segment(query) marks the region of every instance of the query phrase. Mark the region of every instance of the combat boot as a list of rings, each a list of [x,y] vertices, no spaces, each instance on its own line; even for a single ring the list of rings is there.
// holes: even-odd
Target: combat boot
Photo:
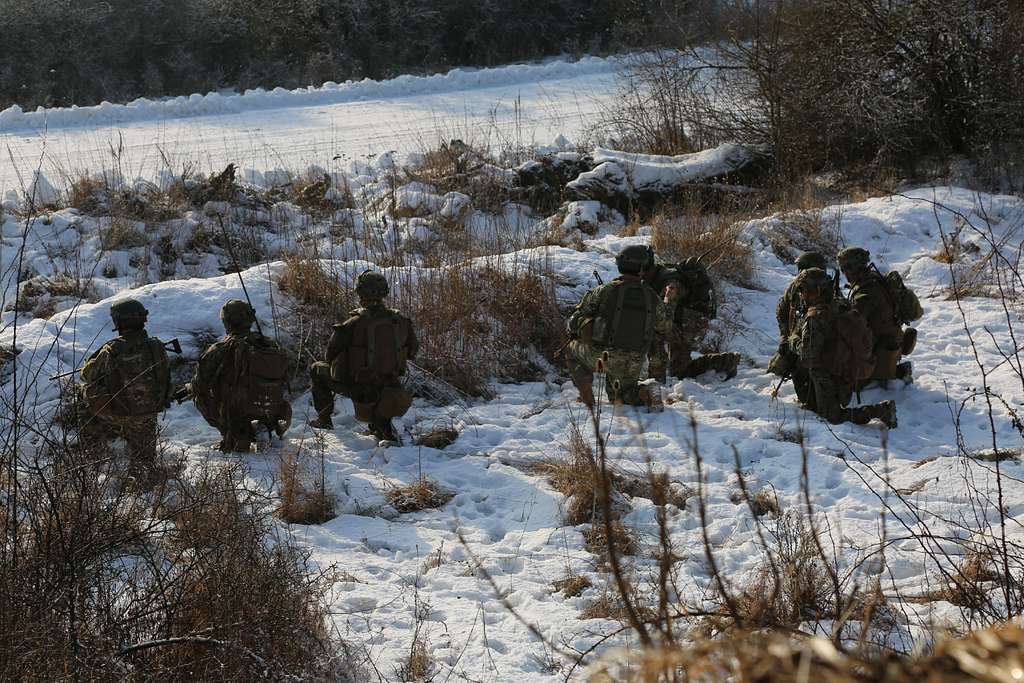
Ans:
[[[330,430],[334,428],[332,417],[331,415],[332,411],[331,408],[318,413],[318,417],[308,423],[313,429],[321,429]]]
[[[878,413],[876,416],[890,429],[895,429],[897,426],[896,404],[891,400],[887,400],[878,404]]]
[[[662,394],[661,385],[655,380],[649,379],[640,383],[638,387],[638,395],[639,403],[647,407],[649,412],[664,412],[664,402]]]
[[[369,426],[370,433],[380,441],[394,442],[399,444],[400,440],[391,420],[382,420],[371,422]]]

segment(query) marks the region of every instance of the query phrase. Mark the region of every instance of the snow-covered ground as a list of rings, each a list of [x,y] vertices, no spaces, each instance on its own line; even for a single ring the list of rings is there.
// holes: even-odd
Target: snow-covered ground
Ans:
[[[160,101],[141,100],[128,104],[21,112],[16,107],[0,112],[0,149],[5,157],[0,167],[0,192],[22,189],[37,168],[54,180],[114,168],[127,177],[153,179],[159,171],[170,170],[177,174],[190,165],[203,172],[221,169],[230,161],[243,168],[300,170],[313,163],[329,167],[332,159],[340,165],[393,150],[403,153],[434,146],[439,140],[459,139],[500,147],[505,144],[551,143],[560,133],[575,139],[588,118],[614,97],[614,75],[620,60],[590,57],[574,62],[555,60],[543,63],[474,70],[460,69],[429,77],[404,76],[388,81],[360,81],[299,90],[248,91],[239,95],[195,95]]]
[[[877,575],[900,614],[893,643],[907,648],[921,634],[917,622],[962,623],[960,610],[946,602],[902,602],[895,597],[917,598],[943,587],[938,572],[911,532],[926,527],[935,538],[967,539],[994,521],[992,505],[980,510],[970,499],[964,481],[991,492],[994,465],[961,456],[993,447],[983,400],[968,401],[961,415],[961,447],[950,414],[979,387],[980,378],[957,305],[946,298],[947,266],[932,259],[941,245],[939,225],[947,234],[984,211],[1011,252],[1020,244],[1024,224],[1024,199],[931,188],[827,209],[823,219],[839,221],[842,243],[867,246],[882,269],[898,269],[921,296],[926,311],[914,360],[916,384],[864,392],[866,403],[889,398],[898,402],[899,428],[885,435],[879,424],[831,426],[797,408],[791,387],[770,398],[776,379],[763,369],[777,342],[773,304],[796,271],[773,254],[768,239],[786,229],[780,216],[750,222],[746,231],[756,255],[760,290],[726,289],[738,323],[728,346],[745,357],[737,377],[727,382],[711,376],[668,384],[669,407],[661,414],[603,410],[602,423],[614,462],[623,470],[642,474],[650,466],[693,490],[698,480],[688,415],[696,417],[710,523],[707,531],[718,562],[730,581],[741,586],[760,561],[753,518],[738,498],[737,465],[751,490],[772,489],[782,511],[803,509],[800,449],[791,436],[799,425],[806,435],[811,503],[829,529],[844,568],[852,568],[862,587]],[[319,440],[305,424],[311,412],[308,393],[294,398],[295,422],[282,445],[247,457],[254,481],[267,481],[283,452],[299,450],[310,464],[324,451],[329,489],[338,497],[340,516],[321,526],[292,527],[319,563],[346,572],[332,593],[332,618],[346,640],[363,645],[380,670],[388,673],[407,655],[417,620],[443,680],[450,675],[475,680],[546,680],[564,677],[571,667],[510,614],[474,562],[480,561],[512,605],[554,643],[583,651],[620,625],[607,619],[580,620],[580,612],[605,592],[609,579],[583,544],[582,528],[564,525],[562,496],[525,464],[559,458],[571,422],[586,423],[570,383],[550,381],[498,386],[495,400],[441,408],[418,399],[401,425],[408,432],[454,423],[462,432],[456,443],[443,451],[409,445],[381,450],[354,419],[349,402],[339,400],[334,429]],[[76,306],[47,320],[22,318],[17,332],[22,376],[41,378],[21,385],[43,416],[56,406],[57,389],[41,379],[79,363],[85,353],[109,335],[108,305],[132,285],[125,279],[97,303]],[[150,332],[162,338],[179,337],[191,359],[201,351],[191,334],[202,329],[219,330],[218,309],[223,300],[242,296],[238,278],[206,269],[197,277],[148,284],[131,291],[150,309]],[[1007,319],[996,298],[969,298],[962,305],[993,388],[1017,412],[1024,408],[1024,389],[993,343],[1009,343]],[[581,251],[560,247],[542,247],[563,298],[571,301],[593,285],[591,272],[614,273],[613,255],[628,244],[646,240],[643,228],[637,237],[620,237],[605,229]],[[693,500],[682,509],[671,508],[669,522],[679,558],[676,583],[685,599],[702,595],[710,582]],[[171,452],[183,448],[192,462],[230,460],[210,448],[218,437],[189,404],[168,409],[161,424]],[[400,515],[387,504],[383,491],[416,480],[422,472],[457,494],[443,509]],[[638,497],[624,520],[642,549],[632,561],[642,585],[656,539],[655,507]],[[1011,459],[1002,464],[1010,540],[1024,541],[1024,467]],[[281,263],[248,269],[243,275],[262,320],[270,321],[272,300],[285,296],[273,285]],[[996,410],[996,437],[1000,449],[1020,449],[1022,439],[1000,406]],[[26,242],[60,244],[73,225],[34,224]],[[551,586],[569,572],[586,575],[594,586],[568,599]],[[3,226],[5,268],[22,237],[20,224],[10,217]],[[12,315],[6,312],[0,345],[13,342]],[[883,557],[877,553],[884,526],[888,544]],[[963,233],[963,242],[979,244],[979,236]],[[895,497],[902,490],[915,511]]]
[[[467,207],[468,197],[411,184],[392,189],[382,181],[394,164],[388,150],[414,151],[439,139],[499,136],[524,143],[577,134],[591,113],[612,95],[613,60],[590,60],[347,85],[312,91],[257,93],[53,112],[0,114],[0,140],[16,162],[0,166],[0,191],[17,189],[39,164],[55,186],[66,174],[112,168],[109,145],[124,146],[122,178],[155,178],[192,160],[204,171],[235,162],[248,182],[273,186],[274,170],[304,171],[312,163],[332,173],[332,192],[343,183],[366,205],[389,196],[409,217],[386,221],[340,209],[328,226],[304,223],[288,201],[255,211],[212,205],[158,225],[129,225],[146,244],[104,245],[110,221],[64,209],[26,221],[10,213],[0,217],[0,262],[5,310],[12,302],[18,272],[51,288],[63,277],[92,276],[90,291],[38,297],[50,318],[1,312],[0,348],[18,347],[19,389],[45,421],[58,404],[58,387],[44,378],[75,367],[110,334],[109,305],[130,292],[150,309],[149,332],[165,339],[179,337],[189,360],[201,353],[203,333],[220,331],[219,306],[243,295],[238,276],[219,274],[230,259],[200,238],[218,214],[252,232],[272,261],[242,273],[266,329],[285,294],[276,286],[281,254],[300,243],[339,263],[339,272],[355,275],[370,252],[354,235],[370,234],[408,251],[431,238],[429,223],[416,213],[460,215],[474,241],[489,240],[512,223],[527,243],[550,230],[543,218],[516,204],[499,216]],[[985,296],[949,301],[950,268],[933,258],[942,248],[942,233],[961,232],[964,274],[989,247],[963,223],[990,221],[1004,253],[1012,258],[1024,237],[1024,200],[945,187],[828,208],[819,219],[837,223],[842,244],[866,246],[882,270],[897,269],[921,297],[926,311],[914,361],[915,384],[863,392],[862,401],[896,400],[900,426],[886,435],[879,424],[831,426],[800,410],[788,385],[772,400],[776,379],[764,370],[777,341],[774,303],[796,271],[769,246],[790,230],[783,215],[749,222],[745,234],[755,253],[758,289],[725,288],[731,323],[716,328],[744,358],[737,378],[670,381],[664,414],[603,410],[601,425],[617,468],[641,474],[650,466],[693,491],[699,482],[689,418],[696,418],[709,521],[707,532],[719,566],[733,585],[743,586],[760,561],[755,523],[738,494],[738,467],[752,491],[772,490],[782,511],[804,509],[797,429],[804,430],[811,502],[841,561],[863,588],[876,577],[898,613],[892,645],[907,648],[922,638],[920,622],[962,625],[962,612],[948,602],[918,599],[943,587],[937,568],[913,533],[926,528],[946,552],[962,553],[962,541],[993,533],[995,503],[973,499],[965,482],[994,497],[994,464],[964,456],[994,447],[977,364],[964,326],[971,330],[992,391],[1006,402],[995,406],[995,440],[1000,450],[1021,449],[1021,438],[1007,412],[1024,410],[1024,384],[995,347],[1013,348],[1007,324],[1017,324],[1019,312]],[[334,430],[319,437],[305,425],[311,413],[309,393],[294,397],[295,423],[280,445],[246,456],[253,481],[266,486],[284,453],[300,452],[308,465],[325,454],[328,487],[338,499],[339,516],[324,525],[291,528],[323,567],[334,564],[342,577],[331,594],[333,620],[344,639],[361,646],[387,678],[408,654],[416,623],[440,672],[434,680],[537,681],[565,678],[573,665],[554,653],[507,610],[475,562],[480,561],[510,604],[549,640],[565,648],[585,651],[621,625],[605,619],[579,619],[610,584],[596,557],[585,549],[582,528],[563,523],[564,498],[528,465],[560,458],[572,423],[589,428],[570,385],[551,373],[547,381],[495,386],[495,400],[439,407],[418,399],[400,425],[407,434],[453,423],[461,436],[444,451],[407,445],[381,450],[354,419],[349,402],[339,399]],[[508,254],[548,266],[562,302],[574,302],[592,285],[595,269],[606,280],[614,274],[614,253],[649,236],[619,237],[613,225],[603,225],[593,237],[574,232],[582,249],[537,246]],[[710,586],[700,523],[693,499],[668,514],[682,598],[697,601]],[[219,438],[190,405],[172,406],[161,419],[168,450],[185,452],[192,463],[234,460],[211,449]],[[424,473],[456,494],[440,509],[400,515],[385,501],[386,489],[413,481]],[[639,544],[636,584],[643,589],[656,540],[655,506],[637,497],[623,520]],[[1024,469],[1016,458],[1001,463],[1009,540],[1024,543]],[[595,202],[571,205],[563,230],[584,223],[622,219]],[[551,583],[571,573],[587,576],[593,586],[571,599],[555,591]],[[167,261],[153,257],[151,242],[167,243]],[[408,285],[417,270],[388,274]],[[626,157],[606,150],[601,161],[622,161]],[[958,435],[951,419],[963,402]]]

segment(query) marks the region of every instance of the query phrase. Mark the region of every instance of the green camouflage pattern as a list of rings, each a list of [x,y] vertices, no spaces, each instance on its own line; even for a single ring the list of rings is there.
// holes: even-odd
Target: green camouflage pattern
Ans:
[[[636,387],[642,375],[647,353],[609,348],[589,342],[581,336],[585,325],[592,322],[602,309],[603,298],[615,295],[614,284],[626,281],[638,281],[638,276],[621,275],[611,282],[594,288],[586,293],[568,319],[566,327],[571,340],[567,346],[566,360],[574,383],[578,386],[593,383],[593,373],[598,369],[597,361],[607,355],[607,361],[602,361],[610,398],[621,400],[626,403],[634,403],[638,400]],[[655,318],[654,325],[655,340],[672,334],[677,298],[665,303],[659,296],[654,311]],[[619,393],[613,396],[616,380],[619,386]]]
[[[871,379],[880,380],[894,379],[897,375],[897,366],[900,360],[903,334],[902,326],[898,323],[886,282],[878,272],[873,270],[861,270],[851,281],[851,288],[849,298],[854,308],[863,315],[874,338],[875,369]]]
[[[890,416],[894,420],[896,415],[890,402],[850,407],[853,391],[851,383],[830,371],[833,365],[831,355],[838,340],[836,325],[838,310],[837,303],[827,298],[824,303],[811,307],[799,318],[797,326],[789,338],[789,348],[797,357],[801,367],[805,369],[807,379],[801,404],[806,409],[814,412],[831,423],[851,422],[855,424],[867,424],[873,417],[885,420]]]
[[[134,330],[125,330],[121,336],[107,342],[87,359],[79,373],[93,414],[129,416],[155,414],[169,405],[172,389],[170,382],[167,358],[161,341],[148,336],[144,329]],[[154,356],[152,372],[146,372],[147,382],[127,380],[124,390],[137,400],[129,400],[127,395],[113,394],[107,380],[116,375],[118,363],[117,358],[129,353],[139,352],[148,355],[151,349]],[[140,404],[160,407],[154,411],[139,412],[133,409]]]
[[[201,356],[189,388],[196,407],[207,422],[221,433],[222,439],[221,448],[225,451],[247,452],[256,436],[251,423],[257,416],[234,414],[232,409],[234,384],[238,374],[235,366],[236,346],[250,334],[258,334],[247,331],[229,334],[210,346]],[[291,425],[291,405],[285,400],[280,406],[278,414],[273,417],[275,421],[282,420]]]
[[[335,325],[328,344],[325,360],[314,362],[310,367],[313,405],[322,424],[329,424],[334,405],[335,394],[350,398],[353,402],[358,419],[370,422],[372,428],[378,422],[386,421],[390,427],[390,418],[378,415],[383,390],[403,388],[399,377],[405,372],[404,363],[398,376],[385,379],[378,383],[352,383],[332,378],[332,367],[352,346],[360,327],[371,316],[397,316],[407,328],[405,347],[405,359],[412,360],[418,354],[419,346],[412,321],[397,311],[378,303],[351,311],[345,322]]]

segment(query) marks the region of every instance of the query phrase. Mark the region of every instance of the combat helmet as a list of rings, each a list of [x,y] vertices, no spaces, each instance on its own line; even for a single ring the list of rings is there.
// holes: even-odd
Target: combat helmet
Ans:
[[[616,265],[621,273],[634,275],[639,274],[654,264],[654,253],[650,246],[642,245],[630,245],[623,249],[616,257]]]
[[[849,247],[839,252],[838,259],[841,268],[845,271],[857,272],[867,267],[870,262],[870,255],[868,251],[859,247]]]
[[[831,298],[833,282],[825,270],[816,267],[812,267],[801,272],[797,279],[799,288],[802,294],[816,289],[823,298]]]
[[[256,318],[254,309],[246,302],[238,299],[233,299],[225,303],[220,310],[220,318],[226,329],[230,330],[235,329],[247,329],[255,322]]]
[[[366,270],[357,277],[356,282],[355,290],[358,296],[365,299],[376,300],[380,300],[386,297],[389,291],[389,286],[385,277],[379,273],[371,270]]]
[[[800,254],[795,261],[798,271],[802,271],[814,268],[825,270],[827,265],[825,257],[820,252],[814,251],[805,251]]]
[[[115,329],[140,329],[144,326],[148,316],[148,311],[141,302],[135,299],[127,299],[113,304],[110,309],[110,313]]]

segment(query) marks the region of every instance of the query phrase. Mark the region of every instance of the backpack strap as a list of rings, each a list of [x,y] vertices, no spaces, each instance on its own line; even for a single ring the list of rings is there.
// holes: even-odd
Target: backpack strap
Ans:
[[[606,344],[608,339],[614,340],[620,323],[625,300],[625,284],[619,284],[616,288],[617,299],[614,310],[612,320],[611,329],[606,331],[604,337]]]
[[[654,310],[655,304],[654,300],[656,295],[649,286],[641,285],[643,289],[645,302],[645,320],[644,343],[645,350],[649,350],[653,342],[654,334]]]

